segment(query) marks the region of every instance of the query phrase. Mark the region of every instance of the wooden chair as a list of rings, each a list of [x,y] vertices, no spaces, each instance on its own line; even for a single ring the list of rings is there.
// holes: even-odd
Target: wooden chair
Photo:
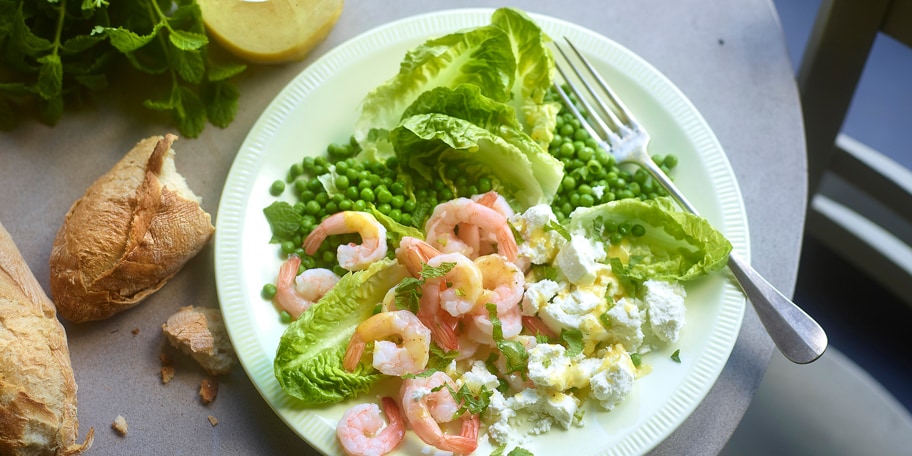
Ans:
[[[846,114],[875,39],[879,33],[884,33],[912,48],[912,0],[823,0],[798,72],[798,79],[807,139],[810,199],[807,218],[806,232],[862,270],[912,306],[912,172],[879,152],[840,132]],[[901,133],[911,136],[906,150],[912,153],[912,131]],[[912,100],[897,100],[897,103],[912,103]]]

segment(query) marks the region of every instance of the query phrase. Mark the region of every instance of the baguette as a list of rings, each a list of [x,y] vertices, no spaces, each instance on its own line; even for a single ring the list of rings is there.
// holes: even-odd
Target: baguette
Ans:
[[[49,261],[51,294],[60,314],[73,323],[104,319],[134,306],[159,289],[206,245],[214,231],[210,215],[201,208],[199,199],[190,189],[175,168],[171,146],[176,136],[170,134],[143,139],[111,169],[91,185],[84,195],[73,204],[56,236]]]
[[[78,429],[76,392],[77,388],[71,364],[65,330],[56,317],[55,308],[31,272],[5,228],[0,223],[0,350],[3,354],[0,358],[0,455],[75,455],[87,450],[93,442],[94,430],[90,429],[83,444],[76,444]]]

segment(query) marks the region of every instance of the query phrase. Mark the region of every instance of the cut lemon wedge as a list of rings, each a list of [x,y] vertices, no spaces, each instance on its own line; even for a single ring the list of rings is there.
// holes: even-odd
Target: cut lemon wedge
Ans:
[[[337,21],[343,8],[343,0],[198,0],[208,32],[218,43],[240,58],[254,63],[280,63],[302,59],[326,37]]]

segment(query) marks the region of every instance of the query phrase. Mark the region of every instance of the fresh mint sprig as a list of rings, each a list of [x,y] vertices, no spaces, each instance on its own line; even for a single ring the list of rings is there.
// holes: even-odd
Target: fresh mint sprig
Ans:
[[[165,89],[150,88],[152,95],[142,103],[147,108],[170,113],[182,136],[197,137],[208,123],[224,128],[235,118],[240,93],[229,79],[244,71],[245,64],[217,62],[210,58],[201,10],[194,0],[109,2],[105,0],[0,0],[0,67],[5,69],[0,75],[0,129],[13,129],[19,117],[17,111],[29,111],[29,105],[35,105],[40,121],[50,125],[56,124],[64,113],[66,105],[79,102],[88,92],[103,90],[111,84],[132,79],[114,71],[118,60],[127,61],[132,70],[152,75]]]

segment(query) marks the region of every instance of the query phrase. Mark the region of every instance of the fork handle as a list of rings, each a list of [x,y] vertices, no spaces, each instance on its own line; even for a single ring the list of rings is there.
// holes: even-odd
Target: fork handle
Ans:
[[[814,361],[822,355],[828,344],[827,336],[821,326],[811,317],[769,283],[740,255],[733,251],[729,255],[728,265],[740,286],[753,305],[763,325],[776,346],[787,359],[799,364],[806,364]]]
[[[823,329],[816,321],[764,279],[746,260],[734,251],[730,251],[728,265],[739,285],[752,304],[773,342],[786,358],[795,363],[804,364],[812,362],[821,356],[827,347],[828,339]],[[683,208],[697,215],[696,209],[657,164],[650,159],[644,148],[634,152],[633,158],[655,178]]]

